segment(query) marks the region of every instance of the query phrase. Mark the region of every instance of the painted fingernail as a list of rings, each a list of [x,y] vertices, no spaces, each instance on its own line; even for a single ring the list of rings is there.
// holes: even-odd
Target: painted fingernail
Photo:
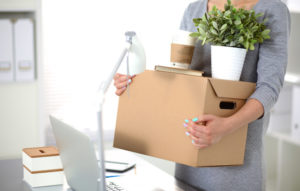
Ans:
[[[198,118],[196,117],[191,120],[194,122],[198,121]]]
[[[130,83],[133,81],[130,79],[127,81]]]
[[[185,123],[182,125],[185,127],[189,126]]]
[[[191,134],[188,132],[186,132],[186,135],[189,136]]]
[[[187,119],[185,119],[185,122],[188,123],[190,121]]]
[[[192,140],[192,143],[195,144],[195,142],[196,141]]]

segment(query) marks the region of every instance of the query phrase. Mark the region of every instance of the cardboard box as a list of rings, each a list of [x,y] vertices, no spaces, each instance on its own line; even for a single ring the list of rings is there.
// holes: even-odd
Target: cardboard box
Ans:
[[[160,158],[195,167],[204,166],[243,165],[247,131],[247,125],[241,128],[235,132],[223,138],[220,142],[205,149],[198,149],[192,145],[190,137],[185,136],[185,129],[182,124],[186,118],[193,118],[205,114],[212,114],[225,117],[233,114],[243,106],[246,100],[255,91],[255,84],[253,83],[223,80],[165,72],[153,71],[145,71],[144,73],[137,75],[130,87],[130,96],[126,92],[120,97],[114,141],[114,147]],[[220,109],[224,106],[233,106],[233,109]]]

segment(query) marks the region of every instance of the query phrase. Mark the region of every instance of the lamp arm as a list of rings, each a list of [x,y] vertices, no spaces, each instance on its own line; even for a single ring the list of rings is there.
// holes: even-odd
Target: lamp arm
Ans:
[[[104,99],[104,96],[107,91],[109,87],[109,86],[118,70],[124,58],[129,50],[131,46],[131,43],[127,42],[126,42],[125,46],[122,51],[120,56],[115,65],[108,78],[100,84],[100,86],[98,90],[98,93],[103,94],[103,97],[99,97],[102,99]],[[101,102],[103,102],[102,100]]]
[[[105,95],[108,89],[110,84],[112,81],[124,58],[131,48],[133,41],[133,37],[135,37],[136,33],[132,31],[127,31],[125,34],[126,38],[126,42],[125,46],[122,51],[120,56],[109,76],[106,80],[102,82],[97,92],[97,99],[98,103],[97,106],[98,106],[97,111],[98,131],[98,151],[100,163],[99,168],[100,168],[99,175],[98,187],[97,191],[106,191],[105,170],[105,166],[104,162],[105,156],[104,158],[103,137],[103,104],[105,99]]]
[[[103,104],[105,99],[105,95],[108,89],[110,84],[112,81],[124,58],[129,50],[131,46],[131,43],[127,42],[123,50],[122,51],[120,56],[109,76],[106,80],[102,82],[98,90],[97,95],[97,100],[98,102],[97,107],[97,111],[98,131],[98,144],[99,164],[99,169],[100,167],[98,185],[97,191],[104,191],[106,190],[105,171],[105,167],[104,163],[105,159],[104,155],[103,138]]]

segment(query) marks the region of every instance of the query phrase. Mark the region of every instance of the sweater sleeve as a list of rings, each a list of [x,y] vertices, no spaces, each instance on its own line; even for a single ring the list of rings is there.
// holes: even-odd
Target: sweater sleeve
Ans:
[[[189,23],[191,18],[190,11],[191,4],[189,4],[189,6],[185,9],[184,14],[181,21],[180,25],[179,29],[180,27],[180,30],[188,31],[188,23]]]
[[[259,57],[257,67],[257,80],[256,89],[254,93],[249,98],[255,99],[262,103],[264,109],[264,113],[269,112],[277,100],[284,81],[284,77],[285,75],[288,58],[288,40],[290,32],[290,16],[289,11],[285,5],[282,2],[271,5],[268,9],[264,17],[268,18],[267,27],[271,30],[270,35],[271,39],[265,40],[259,47]]]

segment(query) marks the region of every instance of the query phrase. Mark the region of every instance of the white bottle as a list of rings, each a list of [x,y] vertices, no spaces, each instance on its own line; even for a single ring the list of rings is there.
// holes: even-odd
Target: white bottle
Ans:
[[[131,39],[128,39],[132,44],[129,50],[128,55],[129,71],[129,75],[135,75],[144,72],[144,71],[146,68],[146,59],[145,52],[143,46],[137,37],[138,36],[134,33],[136,32],[127,32],[126,35],[127,37],[129,33],[129,35]]]

